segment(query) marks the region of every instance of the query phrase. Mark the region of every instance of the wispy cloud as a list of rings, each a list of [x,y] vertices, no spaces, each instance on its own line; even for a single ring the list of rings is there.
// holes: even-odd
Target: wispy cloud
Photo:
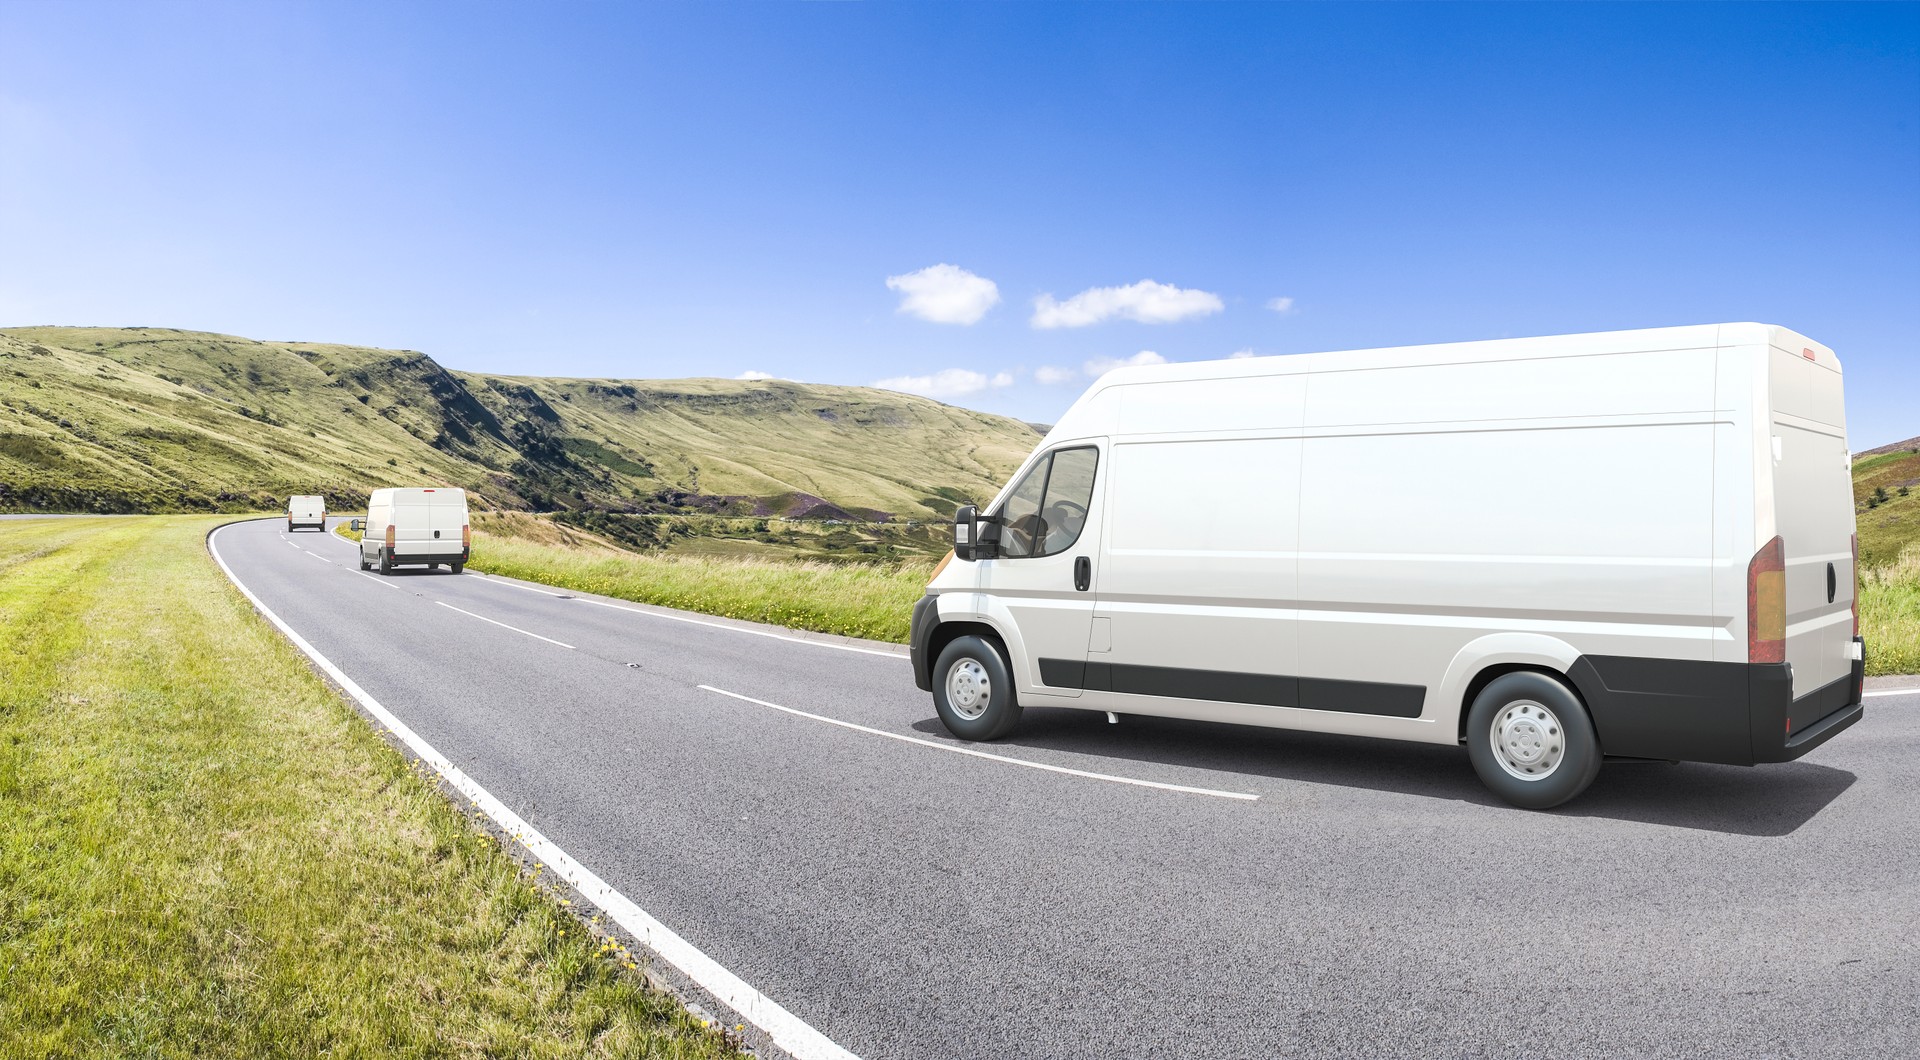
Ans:
[[[1144,350],[1132,356],[1125,358],[1098,358],[1086,361],[1083,366],[1086,376],[1097,377],[1117,368],[1139,366],[1166,364],[1166,358],[1154,351]]]
[[[1249,359],[1258,356],[1251,348],[1236,351],[1229,356],[1229,359]]]
[[[1279,314],[1286,315],[1294,311],[1295,300],[1291,297],[1283,296],[1271,299],[1265,304],[1267,308]]]
[[[1144,279],[1128,286],[1091,288],[1060,302],[1048,293],[1035,299],[1031,325],[1036,328],[1084,327],[1114,318],[1128,319],[1144,323],[1168,323],[1219,312],[1225,307],[1218,295],[1198,289],[1184,289]]]
[[[771,380],[778,378],[769,373],[755,370],[747,370],[733,378],[738,380],[751,381]]]
[[[1035,370],[1034,377],[1037,382],[1046,385],[1053,385],[1076,380],[1080,377],[1080,373],[1072,369],[1049,366],[1041,366]]]
[[[976,324],[1000,299],[997,285],[990,280],[953,265],[942,263],[913,272],[887,277],[887,288],[903,295],[897,311],[932,322],[965,325]]]
[[[992,389],[999,389],[1013,385],[1017,378],[1012,371],[1002,371],[991,375],[967,369],[950,368],[927,375],[893,377],[877,381],[871,385],[879,388],[937,398],[961,397]]]

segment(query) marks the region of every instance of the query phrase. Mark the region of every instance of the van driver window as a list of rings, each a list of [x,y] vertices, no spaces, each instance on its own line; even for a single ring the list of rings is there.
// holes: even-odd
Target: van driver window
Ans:
[[[1054,456],[1042,516],[1045,532],[1043,543],[1037,554],[1051,555],[1066,551],[1076,543],[1086,523],[1092,493],[1098,454],[1096,449],[1089,447],[1058,451]]]
[[[1033,466],[1010,495],[1000,514],[1003,528],[1000,556],[1007,559],[1055,555],[1073,546],[1085,526],[1098,456],[1096,449],[1089,447],[1056,451]]]

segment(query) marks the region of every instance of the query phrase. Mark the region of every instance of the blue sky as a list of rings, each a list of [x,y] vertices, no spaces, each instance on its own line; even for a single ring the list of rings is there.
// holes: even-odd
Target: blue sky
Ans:
[[[512,373],[639,377],[742,374],[927,388],[951,402],[1046,421],[1060,414],[1100,364],[1143,354],[1178,360],[1747,319],[1787,324],[1835,347],[1847,365],[1851,436],[1857,449],[1920,433],[1920,5],[962,5],[95,5],[17,0],[0,5],[0,324],[138,324],[421,349],[455,368]]]

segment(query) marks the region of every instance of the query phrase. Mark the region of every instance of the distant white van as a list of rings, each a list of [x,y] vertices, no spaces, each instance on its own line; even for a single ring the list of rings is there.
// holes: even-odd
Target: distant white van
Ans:
[[[297,495],[289,498],[287,505],[287,525],[290,532],[301,527],[306,527],[323,531],[326,529],[327,508],[325,498],[317,495]]]
[[[444,564],[455,574],[461,573],[470,555],[471,534],[465,490],[457,488],[385,488],[371,492],[365,528],[360,545],[360,570],[377,566],[381,574],[389,574],[395,567],[412,565],[433,568]]]
[[[1060,420],[985,513],[958,512],[955,556],[938,570],[912,617],[913,672],[950,732],[969,740],[1008,733],[1024,706],[1058,706],[1463,745],[1485,784],[1516,805],[1548,808],[1585,790],[1606,757],[1750,764],[1797,759],[1861,718],[1863,661],[1855,597],[1857,550],[1839,362],[1832,350],[1784,328],[1749,323],[1122,368],[1101,378]]]

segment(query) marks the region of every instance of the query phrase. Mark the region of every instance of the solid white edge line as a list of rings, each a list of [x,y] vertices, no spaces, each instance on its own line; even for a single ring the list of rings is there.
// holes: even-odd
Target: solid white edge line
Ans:
[[[487,575],[482,572],[475,572],[479,577],[479,581],[518,589],[554,598],[568,598],[563,594],[549,591],[502,578],[496,575]]]
[[[572,645],[568,644],[468,611],[442,601],[433,601],[437,604],[460,613],[533,638],[571,650],[578,650]]]
[[[229,524],[225,524],[208,535],[208,549],[230,581],[252,605],[315,664],[440,775],[485,812],[492,820],[622,927],[692,980],[770,1036],[774,1043],[799,1060],[859,1060],[856,1056],[752,987],[652,917],[513,812],[421,738],[288,625],[241,582],[219,552],[215,539]]]
[[[1863,698],[1895,696],[1909,696],[1920,695],[1920,688],[1912,688],[1910,689],[1887,689],[1867,691],[1863,692]]]
[[[1258,801],[1259,795],[1164,783],[1088,771],[1025,760],[893,733],[780,705],[711,686],[702,684],[696,687],[703,690],[810,719],[866,733],[940,750],[1031,768],[1090,779],[1184,793],[1246,801]]]

